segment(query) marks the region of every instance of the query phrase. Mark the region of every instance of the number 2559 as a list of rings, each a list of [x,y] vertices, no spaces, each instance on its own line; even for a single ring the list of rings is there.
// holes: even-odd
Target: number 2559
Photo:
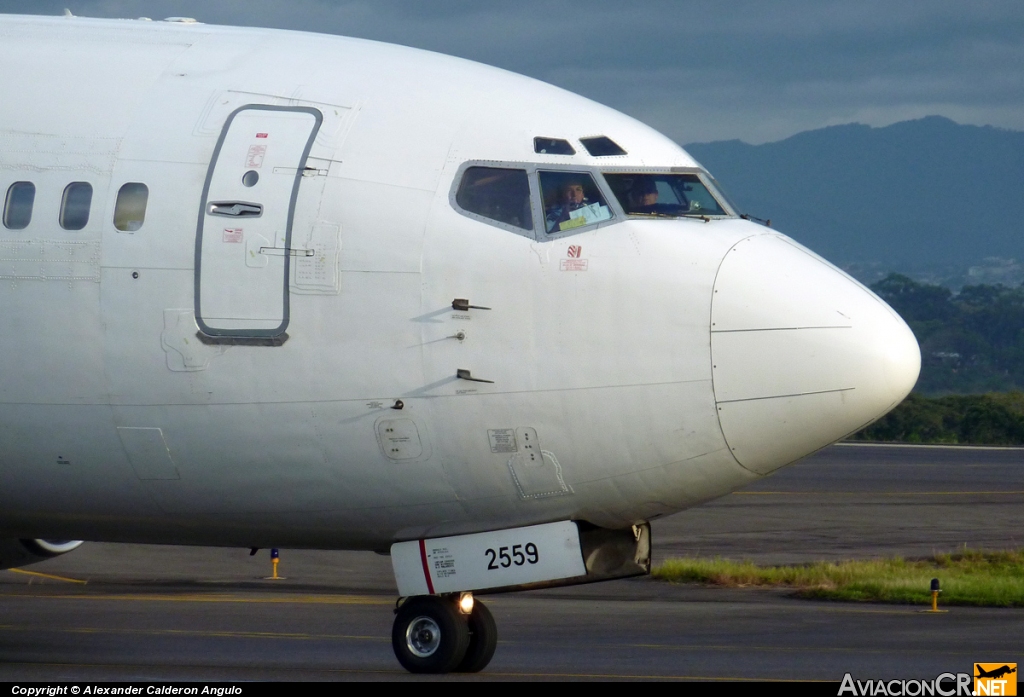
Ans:
[[[508,568],[513,565],[522,566],[527,563],[536,564],[540,558],[536,545],[532,542],[525,545],[514,545],[510,547],[500,547],[496,553],[494,549],[486,549],[484,554],[489,557],[487,570],[497,570],[501,568]]]

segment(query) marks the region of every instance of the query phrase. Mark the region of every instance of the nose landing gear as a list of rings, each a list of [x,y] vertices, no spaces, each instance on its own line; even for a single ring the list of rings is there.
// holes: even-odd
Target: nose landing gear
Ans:
[[[464,672],[471,673],[481,671],[487,666],[494,654],[497,642],[497,628],[494,618],[486,606],[476,599],[471,613],[468,617],[469,641],[467,649],[463,659],[456,668],[456,672]]]
[[[459,597],[419,596],[407,599],[398,609],[392,631],[392,643],[395,654],[402,666],[415,673],[478,672],[488,664],[494,653],[497,641],[496,625],[490,611],[479,601],[471,602],[472,609],[468,615],[459,610]]]

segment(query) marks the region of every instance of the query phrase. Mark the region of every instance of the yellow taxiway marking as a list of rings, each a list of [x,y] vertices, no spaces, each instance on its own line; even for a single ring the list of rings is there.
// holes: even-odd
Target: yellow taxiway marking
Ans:
[[[732,492],[733,495],[744,496],[757,496],[790,495],[800,496],[811,495],[870,496],[888,496],[892,497],[907,496],[959,496],[982,495],[1019,495],[1024,494],[1024,490],[1018,490],[1004,491],[945,491],[923,492],[904,492],[866,491],[850,492],[828,491],[740,491]]]
[[[366,596],[330,595],[307,595],[254,597],[232,594],[115,594],[110,595],[98,594],[44,594],[0,593],[0,597],[8,597],[87,600],[128,601],[222,603],[320,604],[355,605],[393,605],[394,601]]]
[[[65,582],[86,585],[88,581],[39,572],[23,570],[24,569],[11,568],[13,569],[5,569],[9,572],[50,579]]]
[[[136,629],[85,627],[57,628],[41,628],[37,626],[20,625],[0,625],[0,631],[31,632],[52,632],[66,634],[104,634],[127,635],[205,637],[218,638],[243,638],[305,640],[345,640],[390,641],[389,637],[362,635],[347,635],[271,632],[228,630],[186,630],[164,629]]]
[[[699,645],[647,644],[626,644],[626,648],[640,648],[663,651],[744,651],[774,653],[835,653],[880,654],[889,655],[894,652],[890,649],[878,649],[855,647],[836,647],[802,646],[785,647],[775,646],[743,645]],[[977,651],[972,650],[901,649],[899,654],[916,654],[949,656],[976,655]]]

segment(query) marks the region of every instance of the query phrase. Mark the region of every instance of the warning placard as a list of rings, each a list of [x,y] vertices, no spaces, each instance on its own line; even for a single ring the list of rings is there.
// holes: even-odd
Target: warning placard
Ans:
[[[261,167],[266,154],[267,145],[263,144],[254,144],[249,147],[247,154],[245,167],[248,169],[257,169]]]
[[[488,430],[490,444],[491,453],[510,453],[517,452],[517,447],[514,429],[496,429],[492,430]]]

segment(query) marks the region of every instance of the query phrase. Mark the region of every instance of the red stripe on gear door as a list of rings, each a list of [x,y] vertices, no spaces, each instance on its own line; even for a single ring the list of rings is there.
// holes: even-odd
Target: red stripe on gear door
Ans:
[[[431,595],[435,594],[429,569],[425,547],[425,540],[421,539],[419,542],[419,546],[422,565],[423,570],[428,590]]]

